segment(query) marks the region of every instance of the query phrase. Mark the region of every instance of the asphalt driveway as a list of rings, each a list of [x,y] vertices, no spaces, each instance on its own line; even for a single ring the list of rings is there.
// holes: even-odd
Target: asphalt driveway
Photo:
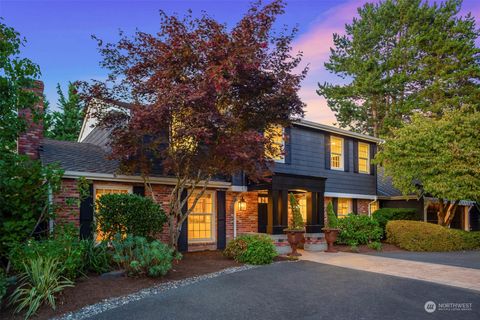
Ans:
[[[447,265],[470,268],[476,269],[480,269],[480,251],[459,251],[457,252],[389,252],[369,253],[369,255],[408,260],[432,263]]]
[[[350,319],[480,319],[480,292],[467,290],[414,280],[332,266],[306,261],[284,262],[221,276],[171,290],[136,301],[94,316],[89,319],[196,319]],[[463,308],[472,307],[469,311],[454,311],[450,305],[440,305],[444,303],[464,303]],[[427,300],[437,303],[437,310],[432,313],[427,313],[424,307]],[[438,310],[443,307],[448,306],[447,310]]]

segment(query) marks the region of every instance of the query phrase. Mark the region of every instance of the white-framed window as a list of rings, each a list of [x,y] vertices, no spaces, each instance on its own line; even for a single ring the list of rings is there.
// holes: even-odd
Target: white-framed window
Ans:
[[[272,141],[272,148],[274,149],[274,153],[270,152],[266,152],[266,157],[272,159],[276,162],[283,163],[285,162],[284,152],[285,144],[284,134],[285,134],[284,128],[280,126],[274,126],[266,130],[265,136],[270,137]]]
[[[352,199],[344,198],[338,198],[337,207],[337,214],[338,218],[343,218],[349,214],[350,213],[352,213]]]
[[[370,145],[367,143],[358,142],[358,169],[360,173],[363,173],[370,174]]]
[[[205,191],[205,193],[201,196],[188,217],[188,239],[189,243],[202,242],[215,242],[215,195],[214,191]],[[188,199],[188,208],[192,207],[196,196],[194,192]]]
[[[338,137],[332,136],[330,138],[330,168],[336,170],[344,170],[344,139]]]
[[[101,185],[94,185],[95,205],[95,211],[96,209],[96,203],[102,195],[109,194],[130,194],[134,191],[132,186],[124,185],[103,185],[99,184]],[[97,229],[96,231],[95,229],[94,239],[99,242],[105,239],[101,231]]]

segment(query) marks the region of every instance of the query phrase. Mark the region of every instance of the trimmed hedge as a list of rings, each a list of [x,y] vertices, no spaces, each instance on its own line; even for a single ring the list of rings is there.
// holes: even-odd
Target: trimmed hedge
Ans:
[[[271,238],[266,235],[243,235],[233,240],[230,241],[224,251],[224,255],[228,258],[233,259],[238,262],[256,265],[268,264],[273,262],[273,260],[278,254]]]
[[[410,220],[421,221],[422,217],[415,209],[411,208],[382,208],[375,211],[371,216],[378,222],[384,233],[385,233],[385,228],[388,221],[395,220]]]
[[[452,251],[480,249],[480,232],[470,232],[443,227],[439,225],[425,222],[402,220],[388,221],[386,228],[387,242],[395,245],[403,249],[411,251]]]

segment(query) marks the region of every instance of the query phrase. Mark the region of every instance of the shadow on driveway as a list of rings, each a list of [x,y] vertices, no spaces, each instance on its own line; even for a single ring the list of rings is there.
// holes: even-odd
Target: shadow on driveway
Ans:
[[[461,251],[457,252],[389,252],[367,253],[365,254],[371,255],[392,258],[439,264],[469,268],[480,269],[480,251]]]
[[[212,319],[347,319],[480,319],[480,293],[436,284],[332,266],[306,261],[284,262],[217,277],[148,297],[99,314],[91,319],[193,319],[197,320]],[[436,311],[430,315],[423,307],[428,300],[438,303],[471,303],[471,311]]]

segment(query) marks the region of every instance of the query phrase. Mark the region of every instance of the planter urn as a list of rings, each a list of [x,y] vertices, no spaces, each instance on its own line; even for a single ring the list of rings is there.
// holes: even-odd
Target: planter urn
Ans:
[[[334,248],[334,242],[336,241],[339,231],[339,229],[329,228],[325,228],[321,229],[323,230],[327,244],[327,250],[324,252],[335,253],[339,251]]]
[[[283,231],[287,234],[287,238],[290,246],[292,250],[288,255],[289,256],[301,256],[301,255],[297,250],[299,244],[305,241],[304,238],[304,230],[292,230],[286,229]]]

